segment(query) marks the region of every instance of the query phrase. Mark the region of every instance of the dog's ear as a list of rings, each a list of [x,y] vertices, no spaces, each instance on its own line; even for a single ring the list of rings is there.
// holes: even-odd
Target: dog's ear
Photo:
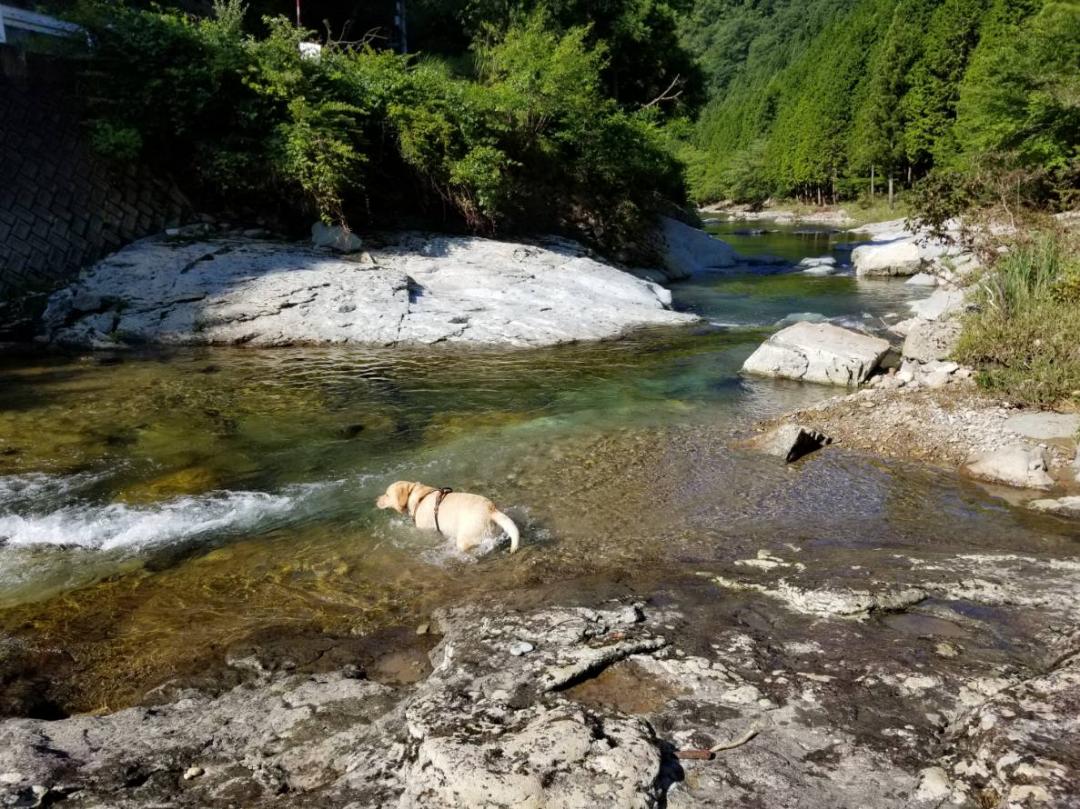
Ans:
[[[395,507],[398,512],[403,513],[407,510],[408,502],[410,496],[417,484],[413,482],[402,481],[398,481],[391,487],[392,491],[391,496],[395,504]]]

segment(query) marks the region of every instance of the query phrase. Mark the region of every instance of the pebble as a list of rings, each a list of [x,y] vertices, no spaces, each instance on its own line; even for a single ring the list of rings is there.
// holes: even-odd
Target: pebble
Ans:
[[[916,800],[929,801],[941,801],[951,794],[950,782],[947,774],[941,767],[930,767],[921,771],[919,784],[915,796]]]
[[[509,653],[513,656],[522,656],[533,651],[535,647],[531,643],[524,641],[517,641],[509,647]]]
[[[183,775],[183,780],[192,780],[203,775],[205,771],[202,767],[197,766],[193,766],[186,769]]]
[[[416,630],[416,635],[424,635],[428,634],[430,627],[429,623],[426,622],[419,625]]]

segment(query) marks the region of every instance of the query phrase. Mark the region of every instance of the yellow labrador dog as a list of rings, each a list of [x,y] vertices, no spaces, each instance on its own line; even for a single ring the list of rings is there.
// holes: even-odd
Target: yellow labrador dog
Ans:
[[[384,494],[377,498],[376,505],[379,509],[391,509],[412,517],[417,527],[424,530],[434,530],[454,540],[459,550],[466,551],[480,544],[492,523],[496,524],[509,536],[511,543],[510,552],[517,551],[519,544],[519,531],[514,522],[487,498],[473,494],[454,492],[449,488],[440,489],[417,482],[398,481],[389,486]]]

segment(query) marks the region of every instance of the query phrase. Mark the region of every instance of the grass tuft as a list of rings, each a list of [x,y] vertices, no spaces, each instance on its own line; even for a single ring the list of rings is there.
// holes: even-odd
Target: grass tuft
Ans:
[[[966,317],[956,358],[978,369],[977,379],[983,387],[1018,403],[1039,406],[1080,404],[1080,236],[1059,231],[1040,231],[1017,241],[991,265],[979,280],[975,297],[977,310]]]

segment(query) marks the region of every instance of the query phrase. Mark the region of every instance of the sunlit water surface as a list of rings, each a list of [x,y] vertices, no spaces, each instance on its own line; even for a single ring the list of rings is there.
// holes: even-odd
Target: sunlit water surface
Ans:
[[[850,257],[843,236],[822,231],[738,235],[730,224],[725,235],[756,262],[735,273],[708,274],[675,287],[676,305],[703,316],[701,327],[639,334],[621,341],[530,351],[291,349],[265,351],[208,349],[125,355],[8,356],[0,359],[0,633],[70,650],[89,677],[122,679],[100,689],[100,700],[129,697],[124,684],[144,686],[254,633],[282,629],[359,633],[395,622],[415,620],[437,605],[560,582],[634,579],[696,569],[788,543],[822,559],[852,558],[866,548],[1019,548],[1069,542],[1058,522],[1031,522],[973,486],[943,473],[841,452],[824,453],[795,469],[731,448],[731,435],[757,419],[835,395],[834,389],[739,377],[741,362],[779,322],[796,312],[873,323],[886,313],[903,311],[912,289],[896,281],[857,281],[848,274],[815,278],[792,269],[803,256]],[[488,494],[522,526],[524,548],[512,557],[500,545],[477,557],[461,557],[436,537],[416,532],[407,520],[373,508],[377,494],[398,478]]]

